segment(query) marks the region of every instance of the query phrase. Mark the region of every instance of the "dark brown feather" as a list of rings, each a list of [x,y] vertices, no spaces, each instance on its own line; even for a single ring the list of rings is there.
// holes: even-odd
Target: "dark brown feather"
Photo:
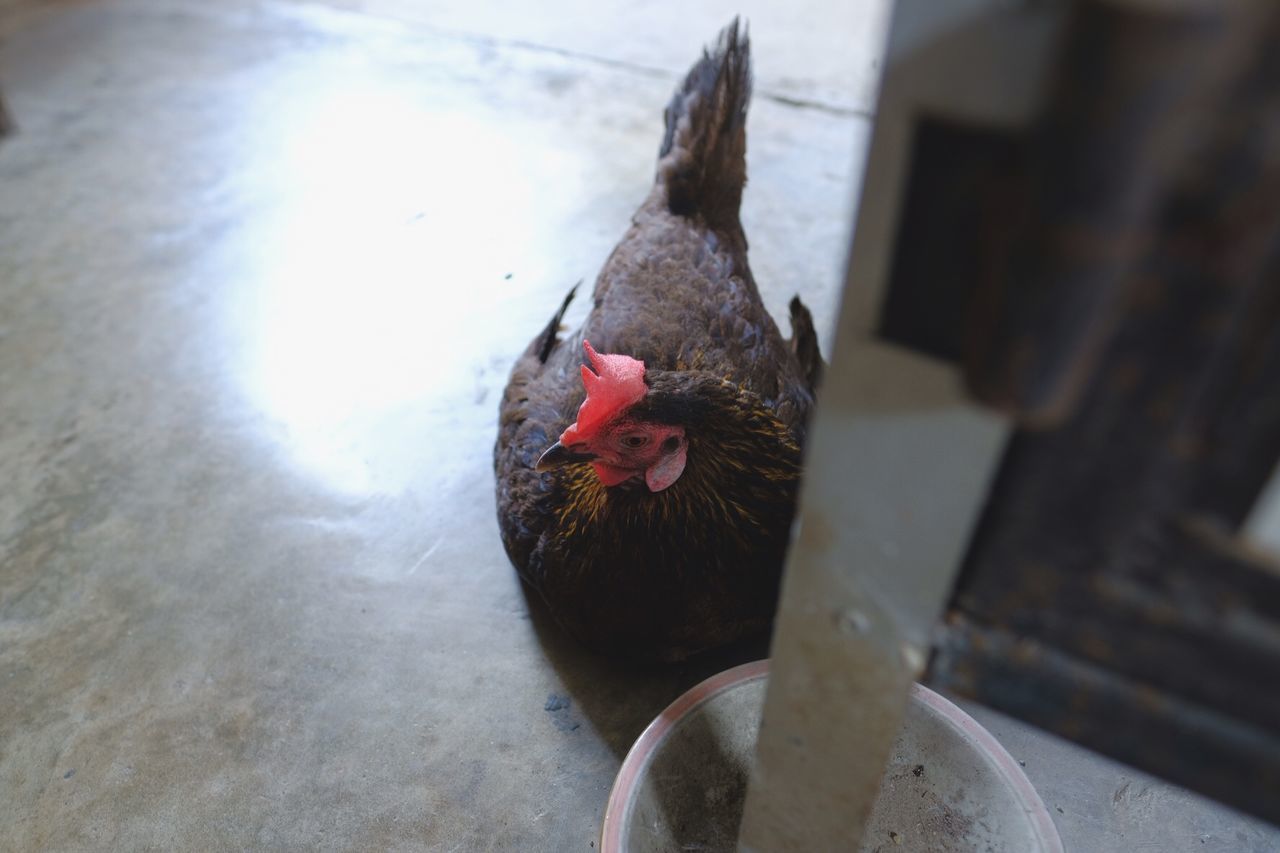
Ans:
[[[636,657],[675,659],[767,627],[772,614],[795,502],[804,431],[821,362],[811,316],[796,299],[791,306],[793,340],[785,341],[761,300],[747,261],[747,242],[737,215],[745,176],[745,115],[751,87],[748,40],[735,21],[693,68],[668,107],[655,185],[596,280],[591,310],[582,328],[561,341],[555,338],[567,301],[515,365],[501,405],[495,460],[499,522],[506,550],[523,577],[543,595],[559,623],[593,647]],[[622,353],[644,361],[649,392],[630,414],[684,426],[690,443],[686,472],[667,490],[653,494],[641,483],[605,488],[585,463],[538,474],[535,462],[570,423],[584,396],[579,375],[584,337],[601,352]]]

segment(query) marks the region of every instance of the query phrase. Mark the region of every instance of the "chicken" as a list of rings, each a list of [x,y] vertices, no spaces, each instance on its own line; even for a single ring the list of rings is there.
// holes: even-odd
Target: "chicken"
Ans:
[[[763,305],[747,262],[747,242],[738,215],[745,179],[745,120],[751,85],[748,39],[735,20],[690,71],[668,105],[654,186],[596,280],[591,311],[580,330],[560,340],[560,326],[573,292],[515,365],[502,401],[495,455],[498,518],[505,549],[525,582],[540,593],[557,623],[583,643],[603,653],[645,660],[673,661],[768,629],[772,619],[796,501],[805,428],[821,366],[812,318],[797,297],[790,304],[793,338],[786,342]]]

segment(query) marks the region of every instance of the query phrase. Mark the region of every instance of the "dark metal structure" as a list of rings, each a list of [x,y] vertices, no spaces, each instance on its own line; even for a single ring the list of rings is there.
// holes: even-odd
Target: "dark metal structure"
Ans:
[[[1280,561],[1245,542],[1239,531],[1280,461],[1280,48],[1280,3],[1144,4],[1092,1],[1072,4],[1060,32],[1046,96],[1027,127],[989,127],[920,115],[878,334],[889,341],[960,365],[973,397],[1008,416],[1015,425],[935,642],[927,680],[1270,820],[1280,823]]]

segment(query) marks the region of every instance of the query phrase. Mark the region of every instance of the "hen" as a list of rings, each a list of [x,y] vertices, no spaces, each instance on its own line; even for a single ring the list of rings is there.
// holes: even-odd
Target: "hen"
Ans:
[[[771,623],[796,500],[804,432],[821,364],[811,315],[796,297],[790,304],[793,338],[786,342],[762,303],[747,262],[747,242],[738,215],[745,178],[745,120],[751,85],[748,39],[735,20],[694,66],[667,106],[655,185],[596,280],[591,311],[580,331],[559,340],[560,323],[573,292],[515,365],[503,398],[495,454],[498,514],[504,546],[523,579],[541,594],[557,622],[580,641],[604,653],[671,662],[766,629]]]

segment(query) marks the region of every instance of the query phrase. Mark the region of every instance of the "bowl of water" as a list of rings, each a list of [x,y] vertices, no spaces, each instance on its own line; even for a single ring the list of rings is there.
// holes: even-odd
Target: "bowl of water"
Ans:
[[[632,747],[618,774],[606,808],[601,845],[602,853],[735,852],[737,838],[768,675],[768,661],[759,661],[725,671],[688,690],[653,721]],[[987,731],[952,702],[921,685],[915,685],[861,844],[851,842],[846,849],[873,853],[889,851],[947,853],[1060,853],[1064,848],[1048,811],[1018,764]]]

